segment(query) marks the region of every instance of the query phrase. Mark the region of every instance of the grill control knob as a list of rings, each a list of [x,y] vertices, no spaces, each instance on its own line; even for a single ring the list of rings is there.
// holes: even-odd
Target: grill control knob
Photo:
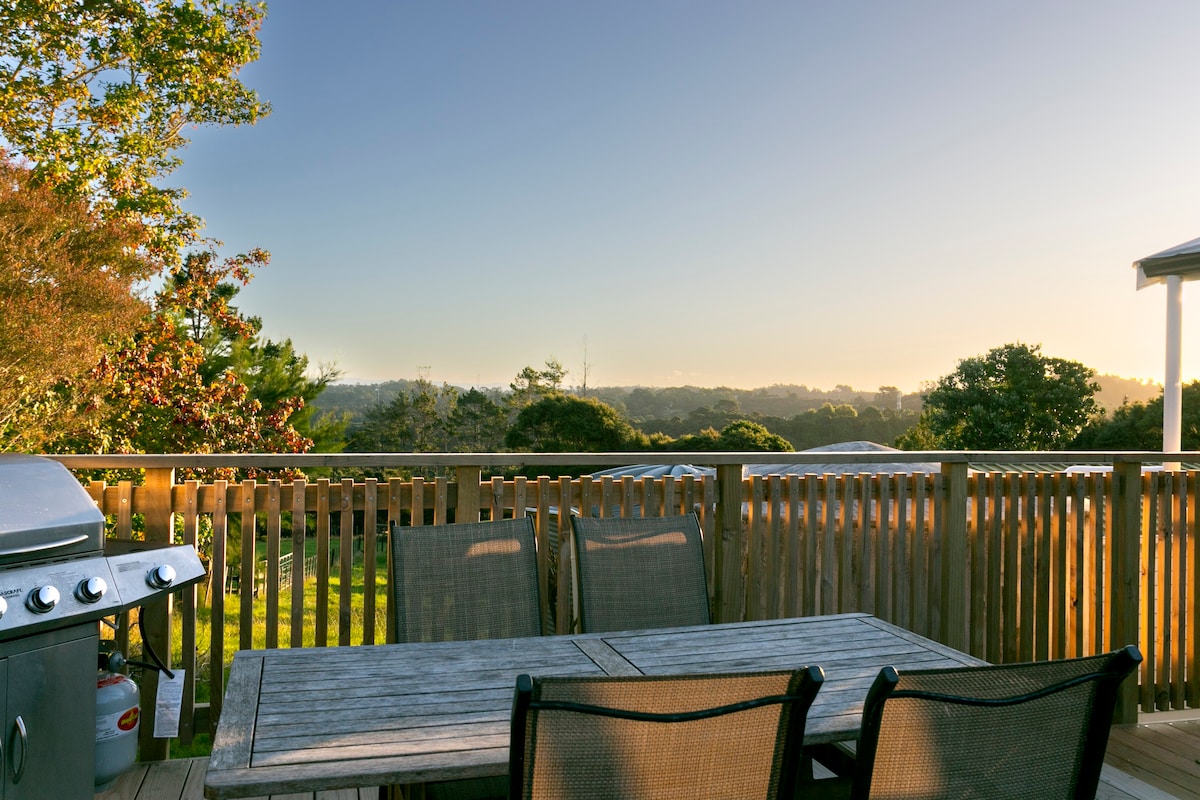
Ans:
[[[60,599],[59,591],[53,585],[48,585],[36,588],[29,594],[26,604],[30,611],[37,613],[46,613],[52,610],[58,603]]]
[[[176,573],[173,567],[169,564],[162,564],[150,570],[147,576],[147,582],[150,587],[156,589],[165,589],[171,586],[174,582],[176,578]]]
[[[101,578],[97,576],[82,580],[76,588],[75,595],[82,602],[91,604],[99,601],[107,591],[108,588],[106,582]]]

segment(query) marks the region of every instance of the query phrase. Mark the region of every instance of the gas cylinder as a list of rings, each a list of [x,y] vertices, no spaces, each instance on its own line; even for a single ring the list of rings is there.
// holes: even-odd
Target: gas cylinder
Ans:
[[[97,792],[107,789],[115,782],[116,778],[133,765],[137,754],[139,718],[139,692],[136,683],[126,676],[102,668],[98,671],[97,684],[95,771],[95,788]]]

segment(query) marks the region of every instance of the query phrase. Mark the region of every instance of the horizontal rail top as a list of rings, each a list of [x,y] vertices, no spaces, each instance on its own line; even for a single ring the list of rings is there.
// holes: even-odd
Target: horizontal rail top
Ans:
[[[126,468],[250,468],[273,469],[333,467],[449,467],[469,465],[479,467],[585,465],[615,466],[633,464],[680,464],[727,465],[731,464],[892,463],[900,457],[911,462],[1014,464],[1046,463],[1050,464],[1109,465],[1126,462],[1150,463],[1200,461],[1200,451],[1167,453],[1152,451],[936,451],[715,452],[698,452],[515,453],[408,453],[268,454],[235,453],[225,454],[149,454],[131,455],[97,454],[52,455],[48,457],[75,469]]]

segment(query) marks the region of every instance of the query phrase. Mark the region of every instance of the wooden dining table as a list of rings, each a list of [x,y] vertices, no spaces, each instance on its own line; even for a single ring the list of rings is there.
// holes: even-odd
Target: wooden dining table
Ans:
[[[655,675],[752,671],[820,664],[827,678],[808,714],[805,744],[852,740],[857,736],[866,691],[881,668],[889,664],[900,670],[982,664],[980,660],[863,613],[665,629],[480,641],[241,651],[235,654],[205,781],[205,797],[216,799],[425,782],[507,774],[510,713],[516,675]]]
[[[657,675],[762,670],[820,664],[827,679],[809,713],[805,742],[814,743],[854,739],[858,732],[863,697],[881,666],[892,665],[899,669],[978,664],[979,660],[865,614],[838,615],[666,629],[498,640],[240,651],[234,657],[205,783],[205,797],[220,799],[328,789],[415,783],[507,774],[510,709],[517,675]]]

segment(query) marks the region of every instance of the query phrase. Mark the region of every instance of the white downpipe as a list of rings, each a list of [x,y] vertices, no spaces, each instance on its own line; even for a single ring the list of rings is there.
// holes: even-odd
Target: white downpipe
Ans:
[[[1183,278],[1178,275],[1171,275],[1166,278],[1167,293],[1166,326],[1166,349],[1163,406],[1163,452],[1178,452],[1181,448],[1182,386],[1181,374],[1182,354],[1182,294]]]

